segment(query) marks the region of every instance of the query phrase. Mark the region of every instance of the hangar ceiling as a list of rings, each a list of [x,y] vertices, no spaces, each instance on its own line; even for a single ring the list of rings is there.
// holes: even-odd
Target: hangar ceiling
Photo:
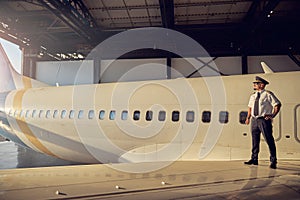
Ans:
[[[282,54],[299,54],[300,50],[300,0],[294,0],[27,0],[23,1],[15,0],[0,0],[0,37],[17,44],[22,48],[34,50],[37,54],[39,60],[83,59],[95,45],[113,35],[129,29],[144,27],[162,27],[172,29],[188,35],[197,41],[213,56],[267,55]],[[144,57],[158,57],[162,56],[161,52],[149,52],[144,50],[126,56],[129,58]]]

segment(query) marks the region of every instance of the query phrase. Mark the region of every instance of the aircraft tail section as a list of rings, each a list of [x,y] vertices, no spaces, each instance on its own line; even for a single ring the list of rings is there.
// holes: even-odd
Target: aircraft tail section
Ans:
[[[17,73],[12,66],[12,65],[6,53],[1,44],[0,45],[0,82],[1,80],[0,87],[0,92],[4,92],[13,90],[18,89],[30,88],[35,87],[44,87],[48,85],[25,76],[23,76]]]
[[[16,86],[13,79],[12,71],[13,69],[11,64],[1,44],[0,45],[0,82],[1,80],[0,88],[0,92],[3,92],[12,90],[16,89]]]

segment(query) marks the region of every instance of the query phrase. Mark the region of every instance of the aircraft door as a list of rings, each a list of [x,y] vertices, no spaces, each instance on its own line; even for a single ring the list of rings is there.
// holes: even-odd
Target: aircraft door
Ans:
[[[298,104],[297,106],[296,104],[294,111],[295,109],[294,118],[294,130],[295,138],[298,143],[300,143],[300,104]]]
[[[282,132],[281,134],[282,127],[281,129],[282,117],[280,111],[277,116],[273,119],[273,136],[276,142],[280,140],[282,137]]]
[[[281,129],[282,125],[281,113],[279,113],[273,120],[272,124],[273,126],[273,136],[275,141],[278,142],[282,137],[282,131],[281,133],[282,127]],[[264,137],[261,137],[261,140],[264,141],[265,141]]]

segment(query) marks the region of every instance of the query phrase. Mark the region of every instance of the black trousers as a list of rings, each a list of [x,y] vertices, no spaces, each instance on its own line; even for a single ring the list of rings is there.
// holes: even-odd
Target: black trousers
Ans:
[[[266,142],[267,142],[269,148],[270,154],[270,161],[273,163],[277,163],[276,151],[276,147],[273,135],[272,134],[272,121],[270,120],[266,120],[263,118],[257,118],[259,119],[252,118],[251,122],[252,140],[252,154],[251,159],[256,160],[258,160],[258,156],[260,148],[260,133],[262,133]]]

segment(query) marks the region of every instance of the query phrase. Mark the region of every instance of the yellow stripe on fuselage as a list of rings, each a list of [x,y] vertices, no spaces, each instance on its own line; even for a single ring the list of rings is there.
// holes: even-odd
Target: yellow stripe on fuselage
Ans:
[[[55,155],[43,145],[33,133],[26,122],[24,116],[20,117],[20,114],[16,121],[21,131],[32,144],[38,149],[44,153],[50,155],[57,157],[56,155]],[[20,90],[16,93],[14,98],[13,105],[14,110],[22,110],[22,100],[25,92],[26,92],[25,88],[24,90]],[[24,85],[26,81],[26,83],[28,85],[27,79],[24,83]],[[22,79],[24,80],[26,79]],[[31,86],[31,83],[30,84]]]
[[[24,87],[25,88],[32,88],[32,86],[31,79],[27,77],[23,76],[22,79]]]

